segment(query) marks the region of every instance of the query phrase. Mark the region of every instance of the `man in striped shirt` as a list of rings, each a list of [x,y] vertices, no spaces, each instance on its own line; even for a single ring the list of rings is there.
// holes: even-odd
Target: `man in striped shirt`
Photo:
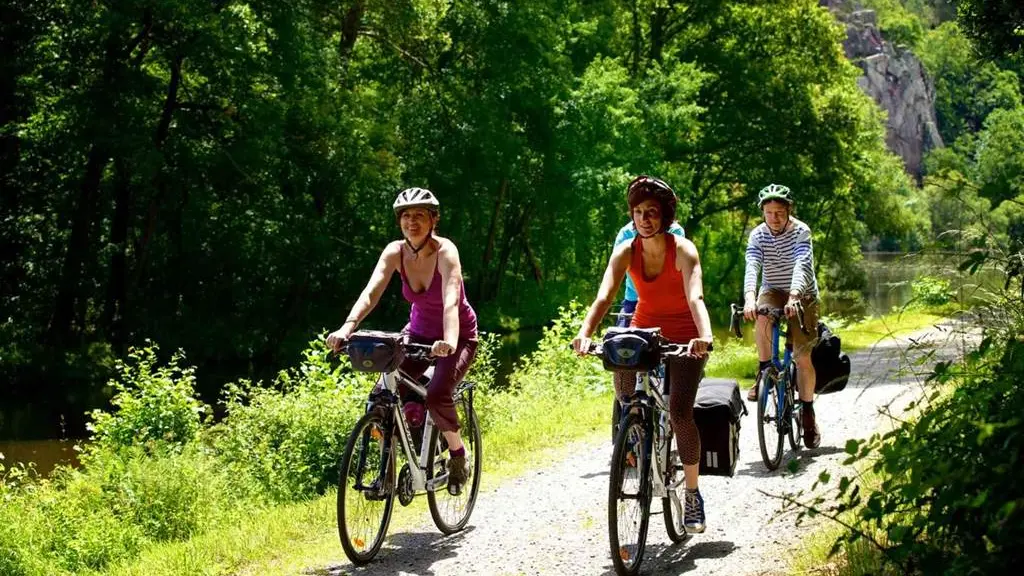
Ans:
[[[815,449],[820,443],[820,433],[815,420],[813,404],[815,384],[815,373],[810,354],[817,336],[818,308],[818,289],[814,272],[810,229],[806,224],[792,216],[793,200],[791,191],[786,186],[771,184],[759,192],[759,205],[765,220],[751,231],[746,250],[746,264],[744,284],[744,315],[747,320],[756,320],[756,341],[759,359],[759,373],[769,366],[772,355],[771,344],[771,327],[769,318],[757,315],[757,307],[764,305],[784,309],[788,318],[795,318],[797,302],[803,303],[804,321],[809,334],[801,333],[796,322],[789,329],[796,364],[805,446]],[[748,400],[755,401],[758,393],[756,384],[748,396]],[[760,290],[754,293],[759,272],[761,276]]]

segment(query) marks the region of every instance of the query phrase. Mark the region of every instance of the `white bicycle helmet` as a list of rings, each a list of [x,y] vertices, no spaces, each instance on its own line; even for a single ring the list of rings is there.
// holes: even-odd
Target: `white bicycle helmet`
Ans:
[[[405,209],[416,207],[423,207],[435,212],[439,211],[439,202],[433,193],[427,189],[415,187],[411,187],[401,191],[392,205],[396,214],[400,214]]]
[[[787,204],[792,205],[794,202],[790,188],[783,185],[772,183],[760,190],[758,197],[758,205],[760,209],[766,202],[774,200],[785,202]]]

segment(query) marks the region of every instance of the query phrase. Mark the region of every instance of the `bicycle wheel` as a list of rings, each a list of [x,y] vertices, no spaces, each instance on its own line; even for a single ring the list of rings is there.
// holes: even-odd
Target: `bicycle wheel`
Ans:
[[[767,368],[761,372],[758,383],[759,389],[757,416],[758,420],[758,436],[762,459],[769,470],[776,470],[781,463],[783,443],[784,441],[780,423],[778,373],[776,368],[772,366]]]
[[[471,471],[469,479],[458,494],[452,494],[446,486],[439,486],[427,493],[430,512],[436,525],[442,533],[449,534],[462,530],[466,525],[474,507],[480,484],[482,456],[482,440],[478,421],[469,398],[464,397],[456,400],[456,410],[462,426],[460,433],[466,449],[467,457],[471,458]],[[433,448],[428,458],[427,475],[428,479],[448,474],[446,448],[442,433],[435,427],[431,435],[430,444]]]
[[[337,520],[340,540],[347,557],[356,565],[366,564],[376,555],[383,543],[394,506],[395,477],[394,443],[389,434],[384,419],[379,413],[367,413],[357,423],[348,440],[339,468],[337,504]]]
[[[800,450],[803,431],[802,419],[797,401],[798,399],[796,373],[795,368],[791,365],[789,369],[789,376],[786,387],[786,407],[789,423],[788,438],[791,449],[796,450]]]
[[[622,425],[614,446],[610,478],[608,514],[610,548],[616,574],[633,576],[638,573],[643,554],[648,528],[651,499],[650,470],[647,435],[642,418],[636,414],[629,414]]]
[[[665,472],[665,483],[668,496],[662,499],[663,514],[667,533],[672,542],[679,543],[686,539],[687,535],[684,524],[685,501],[684,497],[685,487],[684,475],[681,460],[676,450],[669,450],[662,468]],[[673,442],[671,435],[667,440],[671,446]]]
[[[611,426],[612,434],[611,440],[614,444],[618,434],[619,425],[621,418],[621,404],[617,397],[613,397]]]

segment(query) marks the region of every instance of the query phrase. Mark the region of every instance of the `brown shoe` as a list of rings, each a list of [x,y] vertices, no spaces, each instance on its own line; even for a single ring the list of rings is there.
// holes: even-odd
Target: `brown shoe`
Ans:
[[[758,393],[757,395],[758,387],[758,383],[755,381],[754,385],[749,389],[747,396],[747,400],[750,402],[757,402]]]
[[[821,438],[819,428],[818,428],[813,410],[802,409],[801,413],[803,428],[803,438],[805,446],[810,449],[817,448],[820,444]]]
[[[457,456],[449,458],[447,465],[449,474],[448,479],[448,490],[453,495],[459,495],[463,487],[469,479],[471,474],[470,464],[465,456]]]

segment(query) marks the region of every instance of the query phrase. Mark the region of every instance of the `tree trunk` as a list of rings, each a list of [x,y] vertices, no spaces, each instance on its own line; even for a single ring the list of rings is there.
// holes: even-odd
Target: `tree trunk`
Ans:
[[[656,7],[653,12],[650,19],[650,40],[649,59],[654,62],[661,62],[662,58],[662,52],[665,41],[665,26],[670,7]]]
[[[343,18],[340,37],[339,49],[342,59],[346,61],[350,54],[358,37],[358,31],[361,18],[365,8],[364,0],[357,0],[349,9]]]
[[[526,207],[517,217],[510,217],[504,244],[499,259],[498,268],[495,273],[493,291],[490,297],[495,298],[500,295],[501,287],[511,254],[513,247],[525,228],[525,224],[529,216],[530,208]]]
[[[476,296],[482,300],[489,296],[491,267],[494,252],[499,220],[502,209],[507,192],[508,184],[508,178],[503,178],[500,184],[497,197],[495,201],[489,229],[488,238],[483,257],[478,278]]]
[[[117,160],[115,164],[116,179],[115,192],[115,206],[113,218],[111,223],[110,242],[114,248],[111,260],[106,303],[104,310],[103,324],[108,334],[112,345],[116,351],[123,352],[122,348],[126,340],[124,314],[127,307],[127,257],[126,252],[132,199],[130,177],[125,160]]]
[[[105,147],[99,144],[93,144],[89,153],[84,177],[80,186],[77,204],[72,217],[72,228],[68,241],[55,305],[48,332],[48,340],[56,347],[66,343],[71,334],[76,301],[85,259],[90,250],[89,232],[96,209],[102,174],[109,161],[109,155]]]
[[[633,0],[632,5],[632,35],[633,39],[631,75],[635,78],[639,76],[640,63],[641,41],[641,33],[638,0]]]
[[[121,29],[111,31],[106,39],[103,71],[94,97],[98,104],[93,116],[94,125],[102,134],[90,147],[77,201],[71,218],[72,222],[53,311],[47,331],[47,339],[52,345],[59,346],[67,342],[73,329],[75,305],[79,295],[85,259],[91,252],[90,232],[97,209],[103,173],[110,161],[111,152],[106,144],[102,143],[103,136],[117,133],[112,90],[116,85],[124,60],[149,31],[149,26],[144,25],[142,30],[123,47],[120,40]]]
[[[540,287],[543,288],[543,271],[540,262],[533,251],[530,244],[529,234],[524,230],[523,237],[523,243],[525,255],[529,264],[530,264],[532,273],[535,280]]]

